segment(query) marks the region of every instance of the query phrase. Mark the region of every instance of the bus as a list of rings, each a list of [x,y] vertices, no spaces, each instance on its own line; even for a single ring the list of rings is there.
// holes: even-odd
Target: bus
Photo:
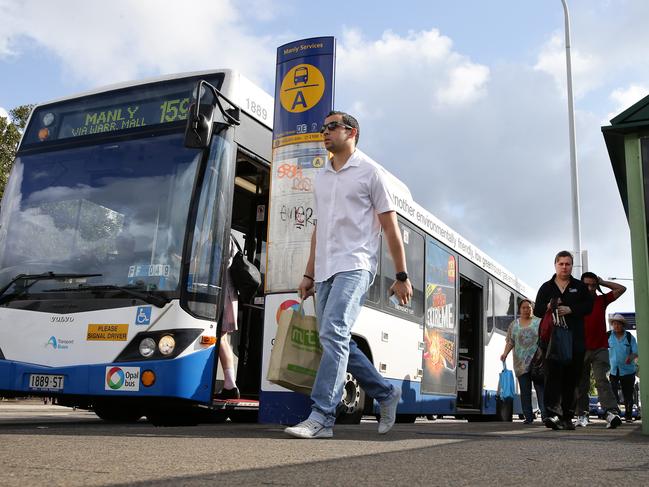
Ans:
[[[224,294],[222,288],[231,234],[241,244],[245,258],[259,268],[263,281],[282,265],[267,258],[272,177],[272,98],[234,70],[217,70],[158,78],[108,87],[36,106],[26,127],[3,198],[0,216],[0,397],[51,397],[56,404],[92,410],[103,420],[129,422],[145,417],[155,425],[192,424],[202,421],[253,421],[291,422],[302,415],[309,399],[270,383],[265,378],[279,315],[295,304],[295,291],[258,292],[250,303],[239,303],[238,331],[232,334],[241,399],[224,401],[215,398],[223,379],[217,363]],[[522,298],[532,296],[529,287],[414,201],[405,185],[386,171],[399,220],[415,297],[407,307],[394,306],[386,297],[395,272],[389,254],[382,245],[379,270],[352,336],[384,377],[402,386],[403,398],[398,409],[397,421],[413,421],[417,416],[448,415],[471,419],[496,418],[499,412],[496,394],[505,334]],[[358,423],[363,415],[377,414],[376,402],[367,397],[350,374],[339,409],[339,423]]]

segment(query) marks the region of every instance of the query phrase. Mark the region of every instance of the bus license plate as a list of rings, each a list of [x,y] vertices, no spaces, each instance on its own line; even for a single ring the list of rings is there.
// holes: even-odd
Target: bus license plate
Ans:
[[[29,384],[29,388],[35,390],[62,390],[64,385],[64,375],[31,374],[30,373]]]

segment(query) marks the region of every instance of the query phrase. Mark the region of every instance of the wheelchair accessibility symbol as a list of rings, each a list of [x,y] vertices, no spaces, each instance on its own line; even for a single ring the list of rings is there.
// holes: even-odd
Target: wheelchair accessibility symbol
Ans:
[[[151,307],[147,306],[143,307],[138,307],[136,312],[135,325],[149,325],[151,318]]]

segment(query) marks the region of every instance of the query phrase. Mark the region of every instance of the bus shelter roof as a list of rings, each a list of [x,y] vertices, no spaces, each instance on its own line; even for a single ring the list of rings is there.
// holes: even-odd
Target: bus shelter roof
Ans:
[[[625,136],[632,134],[636,134],[640,137],[649,135],[649,97],[648,95],[610,120],[611,126],[604,126],[601,128],[605,141],[618,188],[627,218],[629,216],[625,154]]]

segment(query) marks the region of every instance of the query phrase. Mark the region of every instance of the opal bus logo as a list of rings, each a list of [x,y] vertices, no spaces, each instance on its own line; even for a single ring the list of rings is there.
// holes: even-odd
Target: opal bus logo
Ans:
[[[118,367],[113,367],[109,369],[106,378],[107,384],[111,389],[116,390],[120,389],[124,384],[125,379],[125,375],[123,371]]]
[[[111,367],[106,367],[105,386],[105,390],[122,391],[139,391],[140,375],[140,367],[121,367],[113,366]]]

